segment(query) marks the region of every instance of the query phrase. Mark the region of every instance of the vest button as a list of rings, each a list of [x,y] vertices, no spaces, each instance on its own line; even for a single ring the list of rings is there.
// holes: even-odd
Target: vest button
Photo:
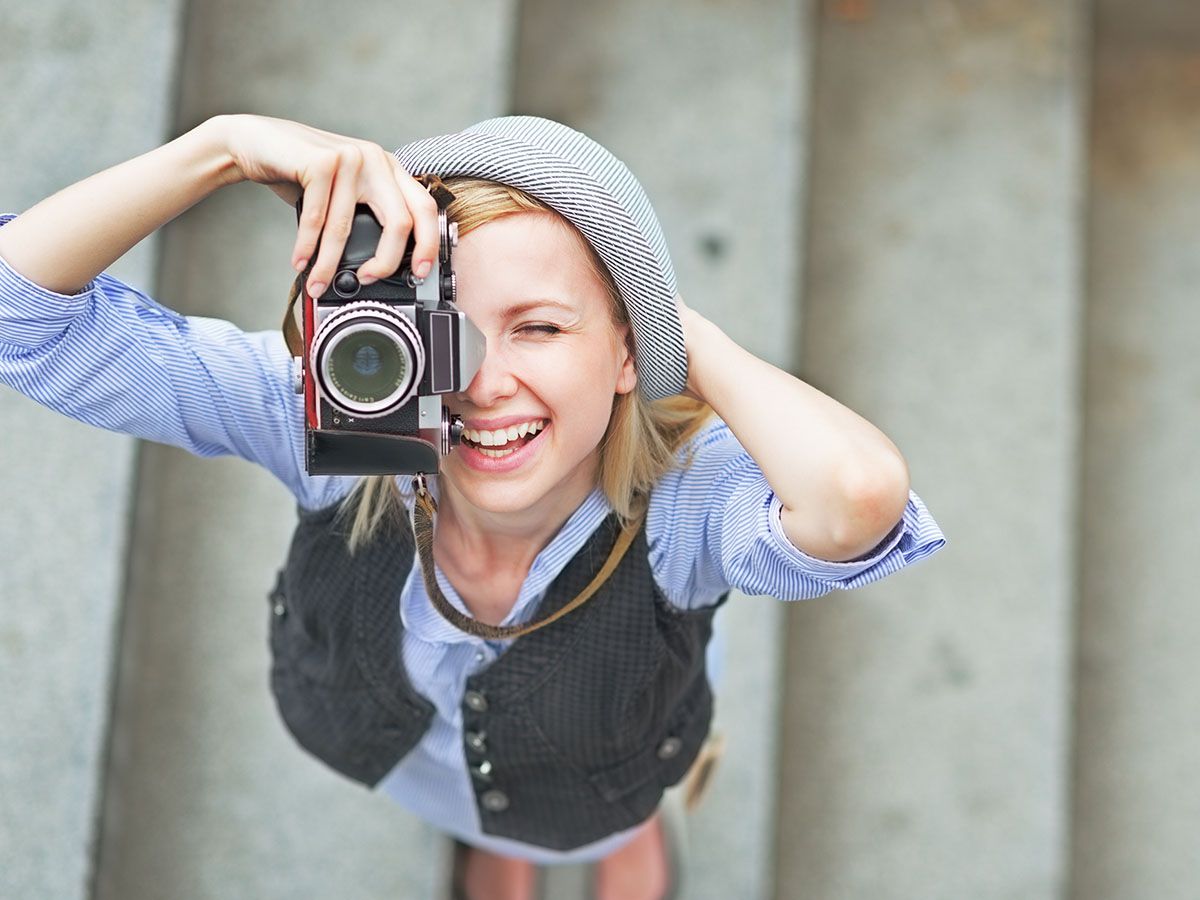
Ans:
[[[465,693],[464,698],[467,706],[472,710],[476,712],[485,712],[488,708],[488,703],[485,696],[481,693],[477,691],[470,690]]]
[[[662,760],[667,760],[676,756],[682,748],[682,742],[678,737],[672,736],[663,740],[657,748],[657,757]]]
[[[285,616],[287,611],[286,607],[282,601],[275,601],[272,608],[273,612],[276,617],[281,617]]]
[[[470,766],[469,770],[473,778],[484,784],[490,784],[492,780],[491,774],[493,770],[492,762],[484,760],[477,766]]]
[[[483,793],[480,799],[485,809],[492,812],[501,812],[507,809],[509,805],[509,799],[505,793],[496,789],[492,789]]]
[[[485,740],[486,736],[486,732],[466,732],[465,737],[465,742],[470,749],[477,752],[483,752],[487,749]]]

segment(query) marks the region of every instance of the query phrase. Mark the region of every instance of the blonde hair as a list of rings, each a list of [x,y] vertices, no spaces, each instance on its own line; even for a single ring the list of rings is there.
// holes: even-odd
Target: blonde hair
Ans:
[[[637,389],[615,396],[610,422],[599,446],[599,485],[624,527],[643,514],[651,487],[673,466],[676,452],[714,412],[706,403],[680,395],[649,402]],[[515,188],[482,179],[458,177],[443,180],[456,197],[447,208],[449,218],[458,223],[460,237],[486,223],[508,215],[531,212],[547,214],[571,233],[581,246],[592,271],[605,287],[614,331],[629,324],[624,302],[606,266],[576,227],[544,203]],[[369,539],[388,517],[405,517],[406,510],[394,475],[362,477],[339,507],[338,516],[352,519],[347,542],[352,553]]]

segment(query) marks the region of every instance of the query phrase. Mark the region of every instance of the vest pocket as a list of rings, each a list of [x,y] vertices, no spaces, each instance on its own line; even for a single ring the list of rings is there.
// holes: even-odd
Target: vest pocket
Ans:
[[[336,633],[327,628],[323,629],[316,617],[301,607],[285,588],[282,570],[268,597],[270,616],[268,635],[269,645],[274,665],[284,665],[309,682],[334,689],[357,687],[357,672],[354,668],[353,654],[341,651],[337,644]]]
[[[429,712],[417,704],[398,703],[398,709],[387,709],[376,697],[370,684],[364,680],[350,641],[351,632],[346,621],[330,623],[305,616],[287,592],[282,571],[268,597],[270,611],[269,638],[271,653],[270,687],[281,718],[298,745],[337,772],[373,788],[412,750],[428,727]],[[344,603],[337,610],[347,617],[350,605]]]
[[[370,695],[369,689],[337,690],[313,684],[277,662],[271,668],[271,687],[281,719],[293,737],[302,748],[339,773],[369,787],[377,785],[413,747],[422,733],[421,728],[405,728],[391,721]]]
[[[606,801],[613,802],[624,800],[627,806],[644,807],[646,798],[652,796],[655,805],[662,790],[675,784],[686,774],[708,733],[712,711],[712,694],[706,682],[675,710],[665,728],[656,730],[651,740],[645,742],[635,755],[617,764],[591,773],[588,780]]]

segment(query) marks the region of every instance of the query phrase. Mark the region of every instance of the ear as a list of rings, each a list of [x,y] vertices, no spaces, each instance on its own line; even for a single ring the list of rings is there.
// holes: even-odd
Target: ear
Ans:
[[[635,388],[637,383],[637,374],[632,345],[632,341],[628,325],[623,325],[617,330],[618,344],[621,355],[621,364],[615,388],[615,394],[627,394]]]

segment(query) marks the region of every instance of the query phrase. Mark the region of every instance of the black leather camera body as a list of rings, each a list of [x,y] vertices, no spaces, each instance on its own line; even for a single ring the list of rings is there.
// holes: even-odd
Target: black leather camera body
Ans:
[[[457,226],[448,220],[444,209],[439,212],[440,251],[432,269],[423,280],[411,272],[413,242],[411,234],[400,267],[390,276],[368,285],[359,284],[356,270],[375,254],[383,230],[369,207],[359,204],[336,274],[320,298],[303,294],[303,354],[297,361],[297,389],[305,394],[306,468],[309,474],[437,474],[440,460],[459,440],[463,424],[443,407],[441,395],[464,390],[478,370],[485,352],[485,337],[455,305],[456,286],[451,257],[457,242]]]

